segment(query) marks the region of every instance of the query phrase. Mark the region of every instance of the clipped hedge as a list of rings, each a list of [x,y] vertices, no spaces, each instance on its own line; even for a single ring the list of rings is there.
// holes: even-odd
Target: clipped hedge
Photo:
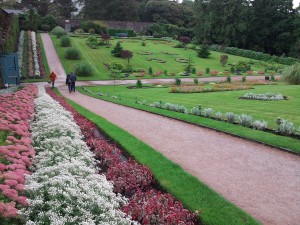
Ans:
[[[70,48],[66,50],[65,54],[65,58],[68,59],[75,60],[80,59],[81,55],[81,53],[78,49],[74,48]]]
[[[272,55],[260,52],[258,52],[250,50],[241,49],[234,47],[222,47],[224,46],[214,44],[209,47],[210,50],[215,51],[222,52],[233,55],[242,56],[248,58],[265,61],[270,61],[286,65],[292,65],[300,61],[296,59],[289,57],[280,57],[273,55],[272,57]]]
[[[127,34],[127,37],[134,37],[136,36],[134,32],[134,30],[130,29],[113,29],[111,28],[107,30],[108,34],[111,36],[117,36],[119,34]]]

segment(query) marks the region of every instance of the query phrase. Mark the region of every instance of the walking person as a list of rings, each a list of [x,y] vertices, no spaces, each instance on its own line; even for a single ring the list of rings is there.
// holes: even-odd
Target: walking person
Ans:
[[[53,71],[52,71],[49,77],[50,77],[50,80],[52,85],[51,89],[52,88],[53,90],[55,81],[57,78],[57,76],[55,72]]]
[[[71,85],[71,91],[74,91],[75,93],[75,87],[76,77],[74,73],[72,72],[70,73]]]
[[[68,85],[68,88],[70,94],[72,90],[72,82],[70,76],[70,74],[68,74],[66,78],[66,85]]]

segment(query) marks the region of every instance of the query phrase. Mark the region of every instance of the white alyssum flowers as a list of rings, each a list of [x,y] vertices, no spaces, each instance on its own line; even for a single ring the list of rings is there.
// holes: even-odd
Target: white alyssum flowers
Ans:
[[[34,75],[38,77],[40,76],[40,71],[38,59],[37,49],[36,38],[36,34],[33,30],[31,33],[32,47],[33,54],[34,66]]]
[[[22,78],[22,72],[23,62],[23,58],[24,42],[24,32],[23,29],[20,33],[19,40],[18,51],[18,55],[19,69],[20,75]]]
[[[118,195],[114,194],[112,183],[108,182],[105,176],[97,174],[96,163],[91,153],[82,138],[79,127],[74,123],[72,115],[46,94],[44,88],[39,88],[39,97],[35,100],[36,110],[36,119],[31,123],[32,134],[37,155],[34,159],[34,172],[31,176],[26,176],[26,190],[28,194],[29,207],[21,212],[27,220],[26,225],[41,224],[53,224],[57,225],[74,224],[86,224],[90,225],[97,224],[109,225],[122,224],[138,224],[125,217],[124,213],[119,210],[119,207],[126,202],[126,199]]]

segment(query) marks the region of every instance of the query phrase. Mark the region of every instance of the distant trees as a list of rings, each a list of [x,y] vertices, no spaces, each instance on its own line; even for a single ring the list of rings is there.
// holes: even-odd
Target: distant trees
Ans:
[[[296,43],[300,33],[300,15],[293,8],[293,0],[228,0],[195,0],[195,15],[197,15],[197,22],[194,30],[196,38],[201,44],[204,41],[211,43],[235,47],[244,48],[280,55],[283,53],[295,54]],[[290,49],[292,45],[295,49]],[[298,24],[298,29],[296,28]]]

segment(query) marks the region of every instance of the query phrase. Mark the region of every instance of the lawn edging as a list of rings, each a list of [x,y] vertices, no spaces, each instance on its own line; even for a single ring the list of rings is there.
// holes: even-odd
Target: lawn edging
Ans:
[[[83,107],[69,100],[67,100],[79,113],[90,120],[95,124],[124,150],[138,161],[150,168],[155,178],[160,183],[161,187],[183,203],[185,207],[200,213],[200,217],[203,223],[207,225],[246,224],[260,224],[259,222],[239,208],[208,187],[196,178],[185,171],[179,166],[163,156],[163,155],[125,131],[101,117],[89,111]]]
[[[220,121],[203,117],[175,112],[169,110],[156,108],[152,107],[124,101],[103,96],[99,96],[85,91],[83,89],[79,89],[79,92],[85,95],[109,102],[136,109],[154,114],[160,115],[168,118],[175,119],[179,121],[206,128],[214,130],[218,132],[222,132],[230,135],[236,137],[275,148],[282,151],[297,155],[300,155],[300,148],[298,144],[294,142],[300,142],[299,140],[295,139],[285,136],[278,135],[245,127],[236,125],[222,121]]]

